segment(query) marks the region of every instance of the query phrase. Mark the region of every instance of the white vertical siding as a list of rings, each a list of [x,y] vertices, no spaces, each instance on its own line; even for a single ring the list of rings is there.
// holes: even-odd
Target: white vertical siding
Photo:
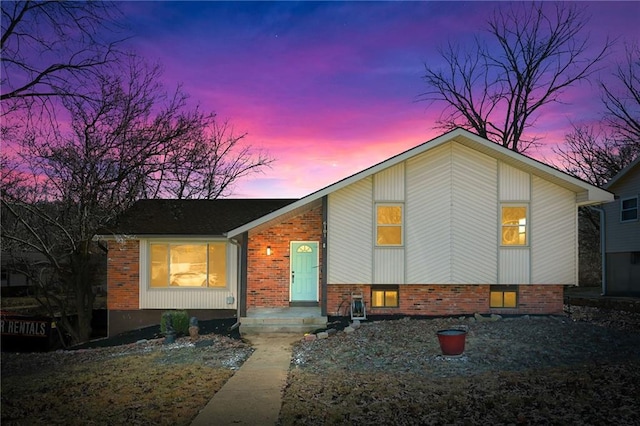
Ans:
[[[499,196],[501,201],[528,201],[530,198],[530,176],[529,174],[502,162],[499,162]]]
[[[371,283],[373,276],[372,270],[373,254],[373,225],[372,177],[368,177],[330,194],[328,198],[328,284]]]
[[[375,201],[404,201],[405,193],[405,178],[404,163],[400,163],[374,175],[374,197]]]
[[[533,177],[533,182],[531,206],[531,228],[532,284],[576,284],[576,261],[577,257],[576,242],[577,241],[575,193],[537,177]]]
[[[237,247],[230,244],[227,245],[227,285],[225,289],[209,288],[180,288],[150,289],[148,283],[148,241],[140,240],[140,282],[139,305],[140,309],[236,309],[238,297],[236,293],[237,285]],[[234,295],[234,304],[227,304],[227,297]]]
[[[496,230],[497,216],[497,160],[458,144],[454,144],[452,154],[452,184],[453,200],[450,213],[452,218],[451,260],[452,264],[450,282],[459,283],[478,284],[496,282],[497,274],[498,239]]]
[[[374,260],[374,284],[401,284],[405,282],[404,269],[405,259],[404,261],[405,253],[404,248],[400,247],[401,248],[376,248],[374,251],[375,255]]]
[[[451,200],[451,148],[449,144],[432,150],[426,153],[407,160],[407,192],[405,226],[406,269],[407,283],[411,284],[428,283],[446,283],[450,281],[451,261],[451,247],[450,238],[451,220],[450,216]]]
[[[530,253],[528,248],[503,248],[500,250],[499,267],[499,284],[530,284]]]

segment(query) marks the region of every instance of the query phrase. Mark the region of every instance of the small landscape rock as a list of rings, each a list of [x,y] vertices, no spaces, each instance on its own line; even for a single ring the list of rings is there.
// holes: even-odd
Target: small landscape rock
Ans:
[[[327,339],[329,336],[330,335],[326,332],[321,332],[317,333],[317,338],[320,339]]]
[[[351,326],[347,326],[346,328],[345,326],[344,332],[348,334],[352,333],[356,330]]]
[[[213,340],[202,340],[194,343],[196,348],[200,348],[204,347],[213,346],[214,344]]]
[[[312,341],[317,339],[317,336],[314,334],[308,334],[304,336],[304,340],[307,341]]]

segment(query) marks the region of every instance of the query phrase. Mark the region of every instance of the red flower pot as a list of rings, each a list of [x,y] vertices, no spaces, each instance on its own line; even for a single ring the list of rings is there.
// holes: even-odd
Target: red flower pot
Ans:
[[[445,330],[441,330],[437,331],[437,335],[443,355],[460,355],[464,352],[465,344],[465,340],[467,332],[463,330],[455,329],[449,329]]]

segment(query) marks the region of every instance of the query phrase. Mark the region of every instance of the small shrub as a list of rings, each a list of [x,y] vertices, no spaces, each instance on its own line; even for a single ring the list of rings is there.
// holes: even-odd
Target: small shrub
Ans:
[[[189,317],[187,311],[167,311],[162,314],[160,328],[161,326],[161,333],[166,335],[166,326],[167,318],[171,318],[171,323],[176,334],[177,335],[187,335],[189,330]]]

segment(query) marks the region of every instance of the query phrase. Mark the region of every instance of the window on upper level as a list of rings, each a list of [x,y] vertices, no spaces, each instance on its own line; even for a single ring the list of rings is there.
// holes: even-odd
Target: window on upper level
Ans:
[[[186,287],[199,287],[222,288],[226,287],[226,242],[197,243],[189,242],[154,242],[149,244],[149,278],[149,288]]]
[[[621,222],[634,221],[638,221],[638,196],[632,197],[624,198],[620,200],[621,210],[621,219],[620,217]]]
[[[528,244],[527,206],[519,205],[501,205],[501,245],[508,246],[524,246]]]
[[[401,246],[403,243],[403,209],[402,205],[394,204],[378,204],[376,207],[376,244],[379,246]]]

